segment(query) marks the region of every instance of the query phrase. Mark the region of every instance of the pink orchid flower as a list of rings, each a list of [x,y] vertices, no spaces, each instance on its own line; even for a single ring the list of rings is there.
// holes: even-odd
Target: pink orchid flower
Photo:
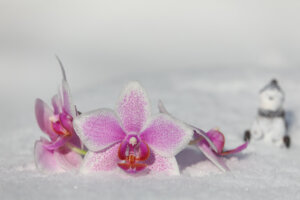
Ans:
[[[206,133],[207,137],[211,139],[217,148],[217,151],[214,151],[216,155],[220,156],[224,156],[241,152],[243,150],[247,147],[248,143],[246,142],[239,146],[231,150],[224,151],[225,139],[225,138],[224,134],[217,129],[212,129]],[[202,145],[208,146],[210,146],[209,145],[206,140],[202,140],[200,141],[199,142],[199,146],[204,146]]]
[[[222,158],[220,157],[224,156],[238,153],[247,148],[248,144],[248,142],[246,142],[239,146],[231,150],[225,151],[224,150],[225,140],[225,136],[219,130],[215,129],[211,129],[211,130],[204,134],[213,142],[217,149],[218,150],[215,150],[211,149],[209,143],[201,136],[195,131],[194,134],[194,138],[196,142],[197,140],[197,146],[204,154],[207,158],[222,170],[225,171],[229,171],[229,169]]]
[[[63,74],[63,78],[59,93],[52,98],[53,110],[45,103],[40,99],[37,99],[35,103],[35,113],[38,124],[41,130],[49,136],[50,141],[42,137],[42,138],[35,143],[34,152],[35,162],[38,169],[47,172],[62,172],[64,171],[78,169],[82,161],[82,156],[78,154],[81,153],[81,143],[73,128],[73,120],[78,114],[75,107],[72,102],[69,87],[66,78],[64,69],[59,59]]]
[[[213,129],[205,133],[204,131],[187,123],[185,124],[194,130],[193,140],[189,143],[192,144],[196,144],[197,146],[209,160],[217,166],[220,170],[225,171],[229,171],[229,169],[222,158],[220,157],[232,154],[238,153],[247,148],[248,144],[248,141],[232,150],[224,151],[225,140],[225,136],[218,130],[217,129]],[[162,101],[159,101],[158,107],[160,112],[166,114],[171,115],[166,109]]]
[[[126,172],[130,173],[134,173],[138,172],[173,175],[178,175],[179,173],[177,162],[174,156],[186,146],[192,137],[193,130],[189,128],[183,123],[165,114],[159,114],[155,116],[151,116],[150,111],[150,104],[145,91],[138,82],[130,82],[123,91],[118,102],[116,111],[109,109],[102,109],[81,115],[75,118],[74,123],[74,127],[82,141],[89,150],[84,159],[82,166],[82,172],[91,172],[112,171],[121,169]]]

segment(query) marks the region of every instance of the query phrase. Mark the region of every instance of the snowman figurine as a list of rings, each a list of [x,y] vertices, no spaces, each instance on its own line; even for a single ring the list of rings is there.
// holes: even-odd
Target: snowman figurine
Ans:
[[[290,145],[290,139],[287,133],[287,123],[285,117],[285,112],[283,108],[284,97],[284,93],[278,84],[277,80],[274,79],[261,90],[259,96],[260,103],[257,115],[255,120],[250,130],[246,130],[244,136],[244,140],[248,141],[252,138],[256,140],[262,139],[268,143],[272,143],[276,145],[281,147],[285,145],[288,148]]]

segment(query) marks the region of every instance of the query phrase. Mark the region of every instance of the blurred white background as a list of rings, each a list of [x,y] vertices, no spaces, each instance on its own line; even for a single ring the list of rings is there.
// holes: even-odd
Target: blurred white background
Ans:
[[[300,64],[299,48],[300,44],[300,2],[296,0],[283,1],[269,0],[234,1],[194,0],[177,1],[161,0],[142,1],[138,0],[96,0],[92,1],[66,0],[53,0],[49,1],[33,0],[22,1],[10,0],[0,0],[0,70],[1,110],[4,114],[0,119],[14,118],[22,113],[32,111],[34,97],[40,96],[44,99],[50,98],[61,78],[59,69],[53,54],[58,54],[66,66],[73,90],[77,91],[117,74],[129,74],[134,71],[167,70],[183,69],[220,68],[232,67],[249,69],[253,68],[257,71],[267,69],[297,68]],[[4,122],[1,127],[11,126]],[[33,117],[31,112],[28,116]]]
[[[300,0],[147,0],[0,0],[0,147],[0,200],[65,199],[79,200],[84,199],[108,199],[135,199],[141,196],[145,199],[229,199],[300,199],[299,184],[300,177],[299,168],[300,124],[297,118],[300,114],[299,94],[300,88]],[[113,107],[124,84],[130,80],[139,80],[145,87],[153,104],[153,112],[157,112],[156,103],[159,98],[163,100],[170,112],[177,117],[206,130],[219,126],[226,136],[226,149],[241,144],[244,130],[250,127],[257,111],[258,91],[275,76],[286,93],[285,108],[296,116],[291,129],[292,146],[288,151],[267,146],[263,143],[252,143],[244,153],[226,160],[233,172],[221,174],[209,162],[204,160],[184,170],[182,176],[165,180],[133,179],[76,176],[72,175],[44,176],[36,171],[32,155],[34,141],[44,135],[38,128],[34,115],[34,99],[39,97],[49,103],[51,98],[56,92],[62,76],[54,54],[58,54],[65,66],[75,103],[82,112],[102,107]],[[192,163],[185,161],[184,153],[178,161],[181,168]]]

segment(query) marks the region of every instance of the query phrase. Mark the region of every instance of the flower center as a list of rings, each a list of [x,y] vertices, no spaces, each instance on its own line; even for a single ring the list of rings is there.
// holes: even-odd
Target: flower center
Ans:
[[[118,154],[119,158],[123,162],[118,163],[118,166],[125,171],[130,173],[134,173],[142,170],[146,168],[147,164],[142,161],[146,161],[149,158],[150,154],[150,149],[146,143],[142,142],[136,134],[131,134],[126,137],[126,138],[120,145]]]
[[[52,128],[56,134],[63,136],[69,136],[72,134],[73,130],[73,123],[72,125],[73,120],[72,116],[69,115],[65,113],[61,113],[50,117],[49,119],[51,122]]]

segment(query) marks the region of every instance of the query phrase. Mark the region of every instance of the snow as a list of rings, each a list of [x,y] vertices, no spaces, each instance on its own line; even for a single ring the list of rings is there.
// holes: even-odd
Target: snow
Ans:
[[[34,141],[42,135],[35,122],[33,115],[33,98],[25,97],[19,102],[30,100],[32,105],[23,107],[20,112],[13,113],[14,118],[1,120],[5,123],[13,124],[18,120],[24,120],[26,125],[9,127],[1,133],[1,145],[0,192],[3,199],[34,199],[80,199],[84,198],[93,199],[134,199],[138,198],[149,199],[195,199],[200,198],[221,199],[274,199],[299,198],[300,174],[299,168],[300,162],[298,154],[300,147],[298,129],[299,123],[294,121],[291,131],[292,145],[290,149],[282,149],[262,142],[253,142],[245,152],[225,159],[232,171],[227,173],[222,173],[214,166],[199,152],[189,148],[178,154],[177,158],[182,175],[178,177],[147,177],[129,178],[109,176],[92,176],[76,174],[62,174],[48,175],[38,172],[35,168],[32,154]],[[226,147],[229,148],[242,143],[243,131],[248,128],[255,116],[259,89],[273,77],[277,77],[286,93],[287,101],[285,107],[297,116],[299,112],[298,97],[297,91],[299,90],[298,79],[299,69],[285,68],[274,70],[254,69],[228,68],[200,68],[198,69],[165,71],[161,70],[154,70],[146,72],[138,69],[115,77],[110,73],[111,80],[99,81],[99,83],[89,87],[78,90],[72,86],[73,78],[69,76],[75,102],[79,109],[84,112],[92,108],[105,107],[113,107],[124,84],[129,80],[139,79],[145,87],[152,102],[152,112],[159,112],[155,105],[158,99],[162,99],[168,108],[175,116],[206,130],[218,126],[224,133],[226,137]],[[32,89],[30,95],[39,96],[39,92]],[[48,88],[54,91],[55,84],[48,84]],[[60,75],[58,66],[54,70]]]
[[[38,1],[34,0],[22,1],[0,0],[0,108],[1,112],[0,119],[0,200],[65,199],[79,200],[84,199],[208,199],[300,199],[300,138],[298,117],[300,113],[299,95],[300,87],[300,67],[299,47],[300,43],[299,12],[300,4],[296,1],[269,1],[265,0],[217,2],[213,1],[192,1],[182,2],[153,0],[146,3],[135,0],[121,2],[109,1]],[[163,101],[169,112],[178,118],[205,130],[218,127],[226,136],[225,148],[229,149],[242,143],[243,132],[251,126],[257,111],[259,100],[258,91],[273,78],[277,78],[285,93],[286,101],[284,105],[292,125],[290,130],[291,142],[291,149],[280,148],[260,141],[251,143],[248,149],[237,155],[226,158],[226,162],[232,172],[222,173],[198,152],[189,148],[178,154],[177,158],[181,172],[180,177],[141,177],[131,178],[74,174],[60,174],[46,175],[36,170],[33,160],[33,146],[35,141],[43,135],[36,123],[33,110],[35,98],[39,97],[49,103],[51,97],[56,91],[62,77],[58,64],[54,57],[55,53],[59,55],[65,66],[68,80],[73,94],[74,101],[80,111],[84,112],[103,107],[114,108],[121,90],[128,81],[137,80],[144,86],[152,103],[152,113],[158,113],[157,104],[159,98]]]

